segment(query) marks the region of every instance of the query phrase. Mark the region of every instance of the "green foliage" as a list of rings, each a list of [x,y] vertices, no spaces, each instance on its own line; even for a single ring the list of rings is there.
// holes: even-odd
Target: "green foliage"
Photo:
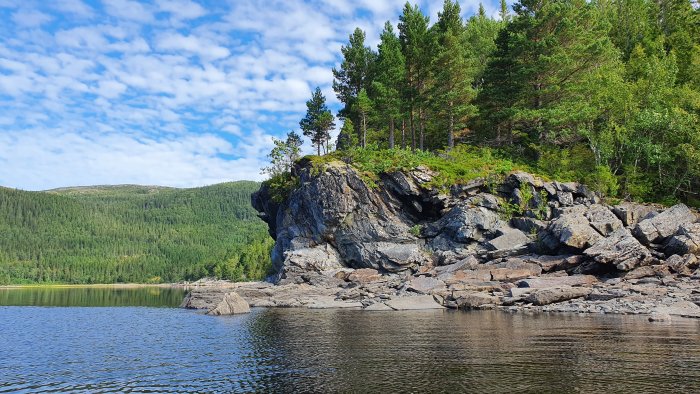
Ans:
[[[584,182],[611,198],[626,198],[667,203],[677,201],[695,204],[700,198],[700,8],[695,0],[556,0],[520,0],[513,3],[511,12],[506,1],[500,1],[500,21],[488,16],[484,7],[464,22],[458,2],[445,0],[434,25],[418,6],[406,3],[399,18],[398,37],[390,21],[385,24],[376,55],[365,43],[364,31],[355,29],[348,45],[342,47],[343,61],[340,70],[334,70],[334,89],[345,106],[340,115],[351,119],[365,152],[338,145],[344,151],[342,159],[370,167],[361,174],[368,183],[376,184],[376,171],[398,164],[433,161],[432,157],[409,157],[393,149],[397,146],[440,152],[461,143],[493,148],[488,153],[500,159],[524,164],[556,179]],[[469,154],[463,163],[454,155],[430,165],[441,169],[441,182],[456,181],[484,171],[473,168],[475,154]],[[374,152],[379,148],[390,148],[386,154]]]
[[[414,225],[409,229],[409,233],[414,236],[416,237],[420,237],[421,236],[422,226],[420,225]]]
[[[301,147],[303,142],[300,136],[293,131],[292,131],[287,134],[286,140],[273,139],[274,147],[268,157],[270,160],[270,165],[262,170],[262,174],[267,174],[273,177],[282,175],[291,171],[292,166],[296,160],[300,158]]]
[[[305,117],[301,120],[299,124],[303,134],[311,139],[313,145],[317,147],[318,154],[320,157],[322,148],[326,153],[329,149],[328,145],[330,137],[330,132],[335,126],[334,117],[326,104],[326,99],[318,86],[312,94],[311,99],[306,102],[307,110]]]
[[[155,283],[197,279],[207,275],[250,280],[263,278],[270,266],[269,252],[272,242],[263,223],[250,205],[250,194],[260,186],[254,182],[236,182],[191,189],[132,186],[113,186],[58,189],[47,192],[29,192],[0,188],[0,284],[21,283],[102,283],[125,282]],[[228,271],[216,267],[232,261]]]

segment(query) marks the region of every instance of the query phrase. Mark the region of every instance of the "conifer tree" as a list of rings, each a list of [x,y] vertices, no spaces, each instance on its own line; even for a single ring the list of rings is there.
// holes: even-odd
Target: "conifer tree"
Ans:
[[[360,91],[364,88],[368,88],[370,84],[370,68],[376,57],[371,48],[365,45],[366,36],[364,31],[357,27],[350,36],[348,45],[341,47],[341,52],[344,57],[339,69],[333,68],[332,72],[334,77],[333,88],[336,93],[338,98],[344,105],[341,115],[343,117],[349,116],[353,117],[352,110],[355,101]]]
[[[420,130],[420,149],[424,149],[424,105],[426,101],[425,92],[431,58],[432,40],[428,30],[429,18],[425,16],[417,5],[412,6],[407,2],[404,7],[398,27],[402,51],[406,64],[406,83],[404,94],[408,104],[411,136],[412,142],[412,149],[416,150],[416,110],[418,117],[418,126]]]
[[[390,149],[394,148],[395,142],[395,129],[396,121],[401,115],[401,91],[404,80],[405,68],[405,61],[401,49],[401,44],[394,31],[392,24],[387,21],[380,36],[380,42],[378,46],[378,55],[374,70],[374,79],[371,90],[373,99],[377,110],[382,118],[383,121],[388,123],[389,132],[388,143]]]
[[[299,123],[304,135],[311,139],[312,145],[317,147],[317,152],[320,157],[322,147],[327,153],[328,149],[328,144],[330,137],[330,132],[335,126],[334,117],[326,104],[326,99],[318,86],[313,93],[311,99],[306,102],[307,112],[305,116]]]

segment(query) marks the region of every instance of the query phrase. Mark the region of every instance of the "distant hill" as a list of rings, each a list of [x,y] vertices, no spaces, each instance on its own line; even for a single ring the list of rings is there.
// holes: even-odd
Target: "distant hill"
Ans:
[[[41,192],[29,192],[0,187],[0,284],[21,283],[102,283],[125,282],[168,282],[196,279],[205,276],[218,276],[237,280],[262,278],[269,268],[269,252],[272,242],[267,233],[267,228],[250,205],[250,194],[260,186],[255,182],[242,181],[188,189],[135,185],[97,186],[62,188]]]

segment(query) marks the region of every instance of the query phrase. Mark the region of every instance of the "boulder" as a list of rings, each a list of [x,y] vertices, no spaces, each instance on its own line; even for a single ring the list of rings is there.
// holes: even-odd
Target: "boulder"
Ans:
[[[435,278],[422,276],[412,278],[408,283],[408,289],[415,291],[419,293],[426,294],[430,293],[435,290],[444,289],[446,286],[445,282]]]
[[[506,227],[499,230],[501,235],[486,242],[486,246],[495,252],[491,255],[498,254],[494,257],[502,257],[511,254],[520,254],[528,249],[528,245],[532,240],[520,230],[513,228]]]
[[[436,275],[446,274],[450,274],[460,270],[472,270],[477,268],[480,262],[472,255],[471,255],[455,263],[448,265],[436,267],[435,270]]]
[[[678,231],[680,227],[691,224],[697,220],[695,215],[685,204],[679,204],[670,208],[651,218],[640,221],[634,228],[633,234],[641,242],[645,245],[656,244],[660,244],[673,235]]]
[[[639,279],[649,277],[662,277],[670,275],[670,271],[668,267],[663,265],[654,265],[652,266],[644,266],[635,268],[630,271],[626,272],[623,277],[627,280],[634,279]]]
[[[505,262],[495,263],[489,263],[480,268],[482,270],[488,269],[491,276],[491,281],[513,281],[526,278],[533,276],[538,276],[542,273],[542,269],[538,264],[528,263],[516,258],[512,258]]]
[[[625,202],[613,207],[613,212],[622,222],[625,226],[629,227],[634,226],[648,215],[656,212],[655,207],[648,205],[630,202]]]
[[[516,284],[519,288],[546,288],[570,286],[591,286],[599,282],[595,276],[591,275],[574,275],[570,276],[544,277],[537,278],[519,280]]]
[[[493,232],[499,228],[503,227],[504,223],[499,218],[497,213],[486,208],[482,207],[474,207],[464,204],[459,204],[451,209],[441,218],[437,221],[425,227],[423,234],[428,237],[435,237],[441,233],[447,235],[450,239],[461,243],[465,243],[482,240],[485,233]]]
[[[633,237],[629,230],[625,228],[620,228],[609,236],[601,239],[592,246],[584,251],[584,255],[588,256],[598,263],[605,264],[615,264],[618,270],[628,271],[637,266],[647,264],[653,262],[654,260],[649,250]]]
[[[667,242],[664,250],[667,255],[674,254],[682,255],[689,254],[700,255],[700,223],[693,223],[681,225],[676,232]]]
[[[442,305],[438,304],[431,295],[424,295],[420,296],[400,297],[383,302],[393,310],[415,310],[438,309],[445,309]]]
[[[241,296],[234,292],[227,292],[220,301],[214,308],[209,310],[206,314],[215,316],[224,315],[228,315],[248,313],[250,312],[250,308],[248,304]]]
[[[554,288],[548,288],[536,290],[526,297],[526,301],[536,305],[546,305],[583,297],[588,295],[593,291],[589,288],[581,287],[558,287]]]
[[[623,227],[624,227],[623,222],[612,212],[605,206],[598,204],[594,204],[587,208],[585,215],[589,222],[590,226],[592,227],[602,235],[607,236],[613,232]]]
[[[468,309],[473,309],[482,307],[488,305],[495,305],[499,304],[499,298],[482,292],[474,292],[462,295],[456,300],[456,302],[459,308]]]
[[[520,257],[524,261],[537,264],[541,267],[543,272],[550,272],[562,270],[568,270],[581,264],[586,257],[579,255],[559,255],[553,256],[543,255],[541,256],[533,255],[531,256],[526,256]]]
[[[363,284],[377,281],[382,280],[382,276],[376,269],[366,268],[358,269],[350,273],[347,277],[347,281]]]
[[[675,255],[668,257],[664,262],[664,266],[667,267],[674,272],[680,275],[687,276],[691,276],[695,268],[697,268],[698,262],[698,258],[694,255],[688,254],[683,256]]]
[[[579,205],[571,208],[567,208],[563,209],[558,218],[552,221],[540,238],[544,246],[551,250],[558,250],[562,245],[577,250],[582,250],[592,245],[602,238],[601,234],[591,227],[588,219],[585,215],[587,207]]]
[[[695,318],[700,318],[700,307],[694,303],[689,301],[679,301],[669,305],[656,307],[652,312],[663,316],[667,315],[674,316],[686,317]]]

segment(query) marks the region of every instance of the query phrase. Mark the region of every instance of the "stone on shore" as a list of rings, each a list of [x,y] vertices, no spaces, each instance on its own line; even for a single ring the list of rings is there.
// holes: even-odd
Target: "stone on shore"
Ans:
[[[587,256],[602,264],[614,264],[620,271],[628,271],[638,266],[651,262],[652,256],[648,249],[641,244],[626,228],[620,228],[605,238],[601,239],[582,253]]]
[[[691,224],[697,220],[695,215],[685,204],[678,204],[651,218],[640,221],[635,227],[633,233],[644,245],[659,244],[676,233],[680,227]]]
[[[421,296],[412,296],[400,297],[385,301],[385,304],[394,310],[416,310],[439,309],[444,309],[444,307],[436,302],[432,295],[423,295]]]
[[[547,305],[560,302],[583,297],[588,295],[593,291],[589,288],[581,287],[558,287],[556,288],[548,288],[536,290],[526,297],[526,301],[538,306]]]
[[[241,314],[250,312],[250,308],[247,302],[240,296],[234,292],[226,292],[220,302],[212,309],[211,309],[205,314],[215,316],[226,315]]]

